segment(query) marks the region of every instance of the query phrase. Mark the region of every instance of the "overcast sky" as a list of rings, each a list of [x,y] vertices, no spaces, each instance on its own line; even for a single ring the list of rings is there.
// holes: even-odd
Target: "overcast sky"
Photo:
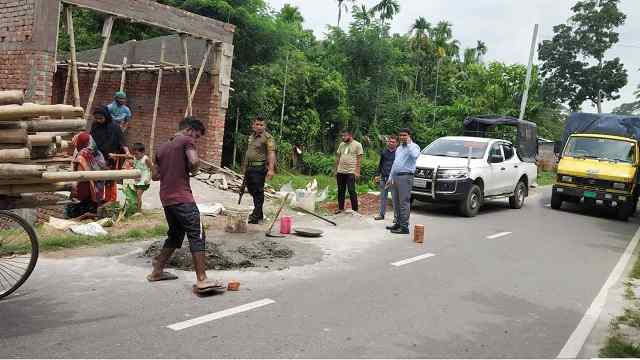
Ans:
[[[489,48],[485,61],[495,60],[508,63],[527,63],[532,32],[535,23],[540,24],[540,40],[552,38],[552,26],[565,22],[570,15],[570,9],[576,0],[404,0],[400,0],[401,10],[392,23],[392,31],[398,33],[406,33],[416,18],[422,16],[432,23],[442,20],[446,20],[453,24],[454,37],[461,41],[463,47],[475,46],[476,40],[483,40]],[[621,100],[604,103],[604,110],[609,111],[621,103],[634,101],[633,93],[640,81],[640,0],[621,0],[621,9],[627,16],[626,24],[621,30],[621,39],[619,45],[612,49],[606,56],[621,58],[629,75],[629,84],[621,91]],[[300,9],[305,19],[306,27],[314,30],[316,36],[323,37],[328,24],[336,25],[337,19],[337,6],[335,0],[267,0],[275,10],[279,10],[284,4],[292,4]],[[346,28],[351,19],[350,12],[342,19],[342,27]],[[378,0],[359,0],[359,3],[372,7]],[[583,110],[590,111],[590,107],[586,102]]]

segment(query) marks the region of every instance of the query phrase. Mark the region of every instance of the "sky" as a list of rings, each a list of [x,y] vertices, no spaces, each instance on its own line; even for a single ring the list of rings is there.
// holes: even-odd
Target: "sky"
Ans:
[[[571,15],[570,9],[576,1],[572,0],[400,0],[401,11],[392,21],[392,33],[407,33],[416,18],[422,16],[432,23],[445,20],[453,24],[454,37],[460,41],[463,47],[474,47],[478,39],[484,41],[489,49],[484,61],[495,61],[526,64],[528,60],[533,29],[537,22],[540,26],[539,41],[552,38],[554,25],[566,22]],[[607,53],[607,57],[620,57],[629,75],[628,84],[620,93],[621,99],[603,104],[603,111],[608,112],[622,103],[634,101],[634,92],[640,82],[640,0],[621,0],[620,8],[627,16],[626,24],[620,29],[620,43]],[[337,21],[337,6],[335,0],[266,0],[274,10],[278,10],[285,4],[295,5],[300,9],[305,19],[305,27],[313,30],[317,37],[323,38],[328,24],[335,25]],[[351,13],[343,14],[342,28],[346,29],[351,19]],[[378,0],[358,0],[358,4],[366,4],[370,9]],[[582,110],[589,111],[594,110],[589,103],[585,103]]]

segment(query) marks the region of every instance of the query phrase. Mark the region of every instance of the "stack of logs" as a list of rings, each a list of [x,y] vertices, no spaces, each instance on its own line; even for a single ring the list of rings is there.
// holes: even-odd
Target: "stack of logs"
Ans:
[[[235,192],[239,192],[243,182],[243,175],[239,174],[232,170],[226,167],[221,167],[206,161],[200,159],[200,169],[199,167],[200,174],[194,178],[206,184],[222,190],[227,190]],[[271,199],[275,198],[275,190],[265,183],[265,197]]]
[[[27,193],[66,191],[71,189],[73,182],[92,180],[112,180],[137,178],[141,175],[138,170],[104,171],[85,171],[75,172],[71,171],[71,139],[77,133],[86,130],[87,122],[83,117],[83,108],[66,105],[43,105],[24,103],[23,91],[0,91],[0,196],[17,196]]]

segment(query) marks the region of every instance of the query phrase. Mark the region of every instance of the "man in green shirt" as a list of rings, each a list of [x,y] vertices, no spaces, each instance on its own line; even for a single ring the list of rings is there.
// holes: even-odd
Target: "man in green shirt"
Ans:
[[[356,188],[356,181],[360,176],[362,157],[363,159],[363,147],[358,141],[354,140],[351,131],[343,131],[342,136],[343,142],[340,144],[336,153],[336,177],[338,189],[338,208],[335,214],[339,214],[345,210],[345,200],[346,190],[348,189],[352,210],[358,212],[358,204]]]
[[[270,180],[275,175],[276,149],[275,142],[272,136],[266,132],[266,119],[260,116],[256,116],[252,123],[253,133],[248,140],[248,145],[244,165],[247,190],[252,195],[254,204],[254,209],[249,218],[249,223],[256,224],[263,220],[264,188],[266,180]]]

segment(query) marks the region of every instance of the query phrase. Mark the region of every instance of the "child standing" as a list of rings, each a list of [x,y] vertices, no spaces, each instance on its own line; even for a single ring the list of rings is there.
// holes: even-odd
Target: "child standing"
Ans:
[[[137,211],[140,212],[142,208],[142,198],[143,194],[150,186],[152,162],[149,158],[145,153],[145,148],[144,144],[140,143],[134,143],[132,148],[133,152],[133,162],[134,168],[141,172],[141,176],[139,181],[133,185],[136,191],[137,199]]]

